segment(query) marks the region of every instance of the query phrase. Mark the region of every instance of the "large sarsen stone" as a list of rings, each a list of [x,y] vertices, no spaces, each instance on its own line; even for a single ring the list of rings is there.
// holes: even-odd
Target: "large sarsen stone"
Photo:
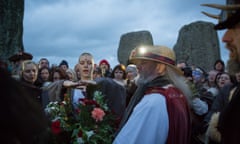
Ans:
[[[132,50],[133,49],[139,46],[144,45],[153,45],[153,41],[151,33],[148,31],[138,31],[136,32],[130,32],[122,35],[120,39],[118,51],[118,59],[119,63],[126,65],[128,64],[128,62],[129,56]]]

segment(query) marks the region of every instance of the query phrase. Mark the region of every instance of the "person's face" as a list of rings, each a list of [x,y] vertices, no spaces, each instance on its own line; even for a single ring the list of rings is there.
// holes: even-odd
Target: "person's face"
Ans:
[[[53,77],[53,82],[60,80],[60,74],[58,72],[54,72]]]
[[[77,64],[75,68],[76,75],[79,80],[81,77],[80,68],[80,64]]]
[[[223,67],[222,63],[218,62],[217,64],[216,62],[215,68],[217,71],[221,71],[223,68]]]
[[[139,77],[139,81],[143,82],[147,82],[151,80],[152,77],[155,72],[157,65],[155,62],[146,60],[138,60],[137,62],[136,60],[136,65],[138,69]]]
[[[218,80],[218,86],[221,88],[228,84],[231,84],[230,76],[227,74],[221,74]]]
[[[39,64],[39,68],[45,67],[49,67],[49,64],[47,60],[44,59],[40,61]]]
[[[96,72],[93,72],[93,79],[99,78],[103,76],[102,75]]]
[[[71,72],[67,72],[67,73],[69,80],[73,81],[74,80],[74,76]]]
[[[43,69],[40,74],[41,77],[43,81],[48,81],[50,74],[48,70],[47,69]]]
[[[92,79],[93,69],[94,71],[94,65],[92,56],[86,55],[84,55],[80,57],[79,61],[79,65],[81,77],[82,80],[87,80]]]
[[[196,70],[193,70],[192,73],[194,83],[202,82],[201,81],[203,77],[203,75],[200,71]]]
[[[178,68],[182,69],[186,67],[186,63],[182,62],[183,63],[178,63],[177,66]]]
[[[122,70],[118,69],[117,68],[114,72],[114,78],[118,80],[122,80],[123,78],[123,76],[124,72]]]
[[[237,82],[240,82],[240,72],[236,73],[235,75]]]
[[[36,65],[35,65],[31,63],[30,64],[26,64],[24,69],[22,73],[23,79],[28,82],[33,83],[37,80],[37,76],[38,72]]]
[[[65,71],[69,68],[65,65],[61,65],[60,68]]]
[[[217,74],[218,73],[214,71],[210,71],[208,74],[208,81],[210,82],[214,82]]]
[[[108,65],[106,63],[102,63],[100,66],[101,69],[108,70]]]
[[[226,44],[226,48],[228,49],[230,53],[229,57],[231,58],[229,59],[233,59],[239,62],[240,62],[240,24],[238,24],[234,27],[229,29],[228,28],[224,35],[222,39],[222,41]]]
[[[102,75],[100,71],[99,73],[99,69],[98,69],[94,66],[95,67],[93,73],[93,79],[99,78],[103,76]]]
[[[132,80],[136,77],[135,76],[134,72],[129,70],[127,73],[127,78],[128,80]]]

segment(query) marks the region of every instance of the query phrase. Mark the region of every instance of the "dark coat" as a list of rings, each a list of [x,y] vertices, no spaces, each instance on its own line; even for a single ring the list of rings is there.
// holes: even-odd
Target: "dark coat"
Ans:
[[[42,101],[41,96],[42,98],[41,94],[42,96],[42,90],[33,84],[29,83],[22,79],[21,78],[21,83],[23,87],[29,95],[30,96],[35,100],[41,105],[42,102],[40,101]]]
[[[240,109],[240,84],[235,91],[230,102],[222,112],[220,115],[218,126],[218,128],[221,134],[221,143],[224,144],[237,144],[239,143],[240,129],[240,117],[239,113]]]
[[[228,98],[229,98],[230,91],[231,91],[233,87],[234,89],[234,85],[228,85],[226,86],[220,90],[219,94],[217,95],[215,100],[214,101],[210,110],[206,116],[205,116],[204,120],[207,124],[209,122],[213,113],[217,112],[221,112],[224,108],[225,107],[226,107],[229,102]]]
[[[99,78],[95,80],[100,87],[100,91],[105,95],[107,102],[108,105],[110,109],[120,117],[123,115],[126,105],[126,91],[125,87],[122,86],[113,81],[113,79],[111,78]]]

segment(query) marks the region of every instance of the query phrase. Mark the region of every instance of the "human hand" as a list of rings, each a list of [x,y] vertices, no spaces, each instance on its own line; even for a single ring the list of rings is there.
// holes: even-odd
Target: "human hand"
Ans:
[[[202,115],[208,112],[208,106],[206,102],[201,100],[200,98],[194,98],[192,101],[192,107],[195,113],[199,115]]]
[[[97,84],[96,81],[92,80],[82,80],[78,81],[79,85],[90,85],[88,84],[92,85],[96,85]]]
[[[65,80],[63,83],[63,86],[66,87],[74,87],[79,85],[79,82],[74,82],[69,80]]]

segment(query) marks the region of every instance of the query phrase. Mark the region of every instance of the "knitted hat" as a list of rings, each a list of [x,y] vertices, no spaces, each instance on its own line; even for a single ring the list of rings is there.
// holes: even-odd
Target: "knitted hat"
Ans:
[[[216,26],[215,24],[215,29],[219,29],[218,30],[222,29],[231,28],[235,26],[236,24],[240,22],[240,1],[238,0],[226,0],[226,5],[210,4],[202,4],[202,6],[205,6],[213,8],[220,9],[221,11],[222,12],[218,15],[215,15],[204,12],[202,13],[208,16],[219,20],[219,22]]]
[[[126,72],[133,71],[131,72],[137,73],[137,69],[136,65],[132,64],[129,64],[126,69]]]
[[[142,47],[138,47],[132,50],[132,51],[129,58],[130,62],[135,63],[136,60],[149,60],[161,63],[163,63],[171,67],[179,73],[183,74],[182,73],[179,68],[176,67],[175,62],[175,55],[174,51],[167,47],[163,46],[146,46]]]
[[[110,68],[110,65],[108,61],[104,59],[99,62],[99,66],[104,63],[109,66],[107,67]]]
[[[59,63],[59,67],[62,65],[66,65],[68,69],[68,64],[66,60],[62,60],[60,64]]]

